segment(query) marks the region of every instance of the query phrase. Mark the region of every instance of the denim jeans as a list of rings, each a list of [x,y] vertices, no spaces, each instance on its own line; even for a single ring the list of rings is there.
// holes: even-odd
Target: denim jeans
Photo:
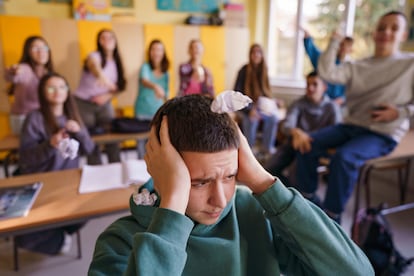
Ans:
[[[272,148],[273,148],[275,144],[276,134],[278,123],[278,119],[276,115],[266,115],[260,112],[260,118],[250,118],[247,113],[241,112],[243,117],[242,122],[242,130],[247,139],[248,142],[251,148],[254,146],[256,139],[257,132],[260,121],[263,121],[262,138],[262,147],[261,147],[264,152],[268,152]]]
[[[321,129],[311,135],[313,139],[311,152],[303,154],[297,152],[297,183],[300,190],[305,193],[311,194],[317,190],[318,178],[317,167],[319,163],[319,157],[325,154],[326,150],[334,148],[335,152],[331,159],[329,167],[328,185],[323,206],[325,209],[338,214],[342,213],[348,200],[352,193],[358,177],[360,167],[368,160],[374,158],[385,155],[392,151],[397,144],[392,138],[378,133],[373,132],[366,128],[344,124],[341,124]]]

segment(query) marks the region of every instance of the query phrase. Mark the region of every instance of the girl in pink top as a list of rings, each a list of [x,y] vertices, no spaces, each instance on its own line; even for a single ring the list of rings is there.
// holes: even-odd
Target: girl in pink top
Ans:
[[[179,73],[180,83],[179,87],[178,96],[181,96],[193,94],[205,94],[214,97],[213,78],[211,73],[206,67],[201,64],[202,56],[204,48],[200,40],[196,39],[190,40],[188,52],[189,51],[190,58],[189,62],[179,65]]]
[[[91,134],[98,134],[109,130],[111,122],[115,115],[111,100],[116,94],[124,90],[126,86],[122,61],[118,49],[117,41],[114,31],[107,29],[102,29],[97,36],[97,51],[91,53],[86,59],[79,86],[75,92],[75,96],[79,111],[84,123],[89,130]],[[120,162],[119,144],[105,144],[109,162]],[[88,164],[101,164],[100,152],[97,147],[94,152],[88,156]]]
[[[39,79],[48,73],[53,72],[53,64],[50,49],[45,39],[39,36],[31,36],[26,39],[24,45],[22,55],[18,64],[13,65],[5,70],[5,79],[13,84],[8,92],[14,95],[14,101],[11,107],[10,124],[13,134],[19,135],[24,121],[27,114],[31,111],[39,108],[39,104],[37,90],[39,82]]]

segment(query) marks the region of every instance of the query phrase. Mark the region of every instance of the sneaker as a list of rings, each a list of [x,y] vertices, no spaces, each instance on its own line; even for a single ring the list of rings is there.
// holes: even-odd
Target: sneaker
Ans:
[[[59,252],[59,254],[66,254],[70,252],[72,245],[72,236],[66,233],[64,235],[64,240],[61,248]]]

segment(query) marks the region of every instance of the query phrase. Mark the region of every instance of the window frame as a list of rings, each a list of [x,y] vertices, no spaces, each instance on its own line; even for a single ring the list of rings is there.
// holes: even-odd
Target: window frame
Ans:
[[[295,88],[304,88],[306,85],[302,70],[304,62],[305,54],[303,43],[303,32],[299,29],[303,24],[303,12],[304,0],[297,0],[297,9],[295,38],[294,60],[293,71],[289,77],[270,76],[270,82],[272,86]],[[268,27],[267,54],[269,67],[276,62],[276,52],[273,51],[277,42],[276,39],[271,39],[271,32],[276,29],[277,21],[275,14],[277,3],[275,2],[281,0],[269,0],[269,17]],[[344,15],[345,19],[345,35],[352,36],[353,33],[356,4],[356,0],[345,0],[345,7]]]

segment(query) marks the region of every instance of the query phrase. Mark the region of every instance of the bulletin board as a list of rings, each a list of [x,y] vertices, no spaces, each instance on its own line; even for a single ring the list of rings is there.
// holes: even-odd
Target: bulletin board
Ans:
[[[211,13],[217,11],[220,7],[222,5],[228,1],[222,0],[200,0],[196,1],[180,0],[157,0],[157,9],[166,11],[189,12],[194,12]]]

